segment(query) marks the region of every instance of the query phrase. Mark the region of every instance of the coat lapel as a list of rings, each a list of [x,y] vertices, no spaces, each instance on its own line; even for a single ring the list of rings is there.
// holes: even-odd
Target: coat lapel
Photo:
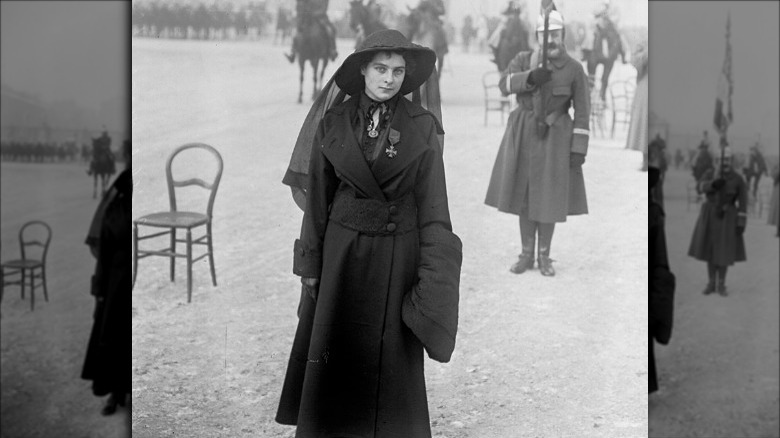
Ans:
[[[400,139],[393,147],[397,153],[391,158],[386,151],[391,145],[389,138],[381,144],[381,150],[371,169],[380,187],[408,166],[423,152],[428,148],[427,140],[417,127],[417,122],[413,119],[410,108],[405,98],[400,97],[396,113],[389,127],[400,133]]]
[[[385,201],[385,196],[371,171],[355,138],[350,119],[352,112],[349,107],[343,107],[342,111],[330,133],[326,135],[321,146],[324,154],[344,180],[348,181],[351,185],[362,192],[368,197]]]

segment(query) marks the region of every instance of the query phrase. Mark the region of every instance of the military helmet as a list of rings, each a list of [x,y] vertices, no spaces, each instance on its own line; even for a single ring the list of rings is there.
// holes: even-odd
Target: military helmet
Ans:
[[[552,10],[549,15],[549,25],[548,30],[558,30],[564,28],[564,23],[562,15],[556,10]],[[544,31],[544,15],[542,14],[538,16],[536,32],[540,32]]]

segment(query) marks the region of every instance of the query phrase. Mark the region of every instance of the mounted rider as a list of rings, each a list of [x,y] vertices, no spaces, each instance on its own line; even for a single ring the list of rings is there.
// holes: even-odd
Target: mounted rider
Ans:
[[[104,163],[110,163],[109,174],[115,174],[114,159],[113,153],[110,148],[111,142],[111,138],[108,133],[105,127],[100,137],[91,139],[93,143],[92,158],[87,174],[91,176],[93,174],[103,169],[98,169],[99,164]]]
[[[302,36],[306,29],[314,25],[318,25],[323,28],[328,36],[328,56],[333,62],[338,55],[335,41],[336,33],[336,29],[327,16],[328,0],[296,0],[296,34],[293,38],[291,50],[292,54],[284,54],[291,64],[294,62],[296,55],[300,50],[300,45],[302,42]]]
[[[521,51],[530,49],[528,31],[520,16],[522,11],[520,6],[515,0],[509,2],[506,10],[502,13],[506,18],[499,26],[491,37],[489,42],[489,46],[494,56],[493,62],[497,64],[499,71],[503,71],[507,67],[509,62]]]

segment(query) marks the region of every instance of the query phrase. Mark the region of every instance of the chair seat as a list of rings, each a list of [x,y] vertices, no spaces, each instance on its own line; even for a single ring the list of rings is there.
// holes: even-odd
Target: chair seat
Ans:
[[[17,269],[28,269],[37,267],[42,266],[41,260],[21,259],[17,259],[9,261],[2,262],[2,266],[5,267]]]
[[[143,216],[134,221],[136,223],[142,225],[161,227],[190,228],[204,224],[210,220],[206,214],[194,212],[170,211],[166,212],[155,213]]]

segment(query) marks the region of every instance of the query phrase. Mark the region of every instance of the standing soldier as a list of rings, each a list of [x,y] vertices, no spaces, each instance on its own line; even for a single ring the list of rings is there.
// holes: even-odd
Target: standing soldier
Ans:
[[[582,169],[588,144],[590,102],[586,75],[581,64],[569,56],[563,43],[564,35],[563,18],[557,10],[549,13],[549,29],[547,53],[549,66],[541,66],[542,54],[539,50],[519,52],[502,74],[498,85],[505,95],[516,93],[519,106],[511,114],[493,169],[485,203],[501,211],[519,215],[522,252],[510,271],[519,274],[533,267],[536,237],[538,232],[538,260],[540,272],[547,277],[555,274],[549,254],[555,223],[566,221],[567,215],[587,214],[588,210]],[[536,35],[541,47],[544,36],[544,17],[540,15]],[[574,120],[569,116],[568,109],[574,104]]]
[[[736,262],[747,260],[743,236],[747,218],[747,188],[743,177],[733,170],[731,163],[732,155],[730,148],[725,146],[722,162],[716,170],[712,169],[708,170],[698,184],[701,192],[706,193],[706,200],[702,205],[689,248],[689,255],[701,261],[707,262],[709,281],[703,292],[706,295],[717,291],[721,296],[727,296],[725,281],[728,267]]]

